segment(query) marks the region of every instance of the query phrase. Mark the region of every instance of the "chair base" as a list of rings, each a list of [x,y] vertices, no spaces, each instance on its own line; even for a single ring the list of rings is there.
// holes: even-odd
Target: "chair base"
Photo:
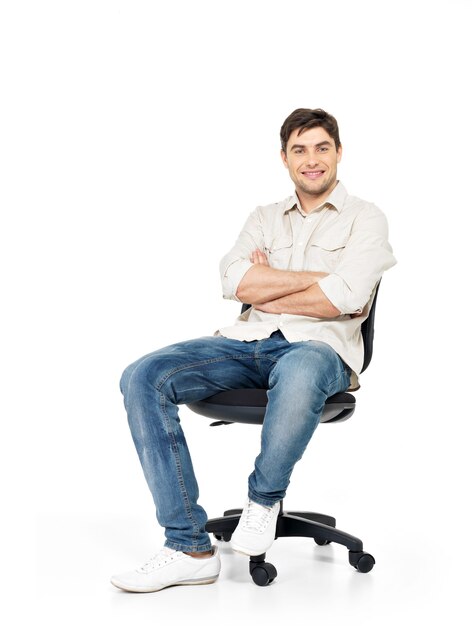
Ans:
[[[277,521],[275,538],[292,536],[313,538],[318,545],[326,545],[332,542],[344,545],[349,551],[349,562],[359,572],[366,573],[373,568],[375,561],[371,555],[363,551],[363,544],[360,539],[336,528],[336,521],[334,517],[318,513],[306,511],[294,511],[284,512],[282,500]],[[206,531],[214,534],[216,539],[229,542],[241,516],[242,509],[231,509],[224,512],[224,516],[208,520],[206,524]],[[269,585],[278,574],[274,566],[269,563],[265,563],[265,553],[254,557],[250,557],[250,572],[255,583],[261,586]]]

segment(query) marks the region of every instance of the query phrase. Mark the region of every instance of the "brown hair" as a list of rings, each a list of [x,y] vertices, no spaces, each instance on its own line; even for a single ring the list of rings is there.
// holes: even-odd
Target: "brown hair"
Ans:
[[[281,147],[285,153],[288,140],[291,134],[295,129],[299,129],[298,134],[299,135],[306,130],[316,127],[322,127],[334,141],[336,150],[338,150],[341,144],[339,136],[338,124],[335,118],[321,108],[313,109],[300,108],[295,110],[287,117],[282,126],[280,131]]]

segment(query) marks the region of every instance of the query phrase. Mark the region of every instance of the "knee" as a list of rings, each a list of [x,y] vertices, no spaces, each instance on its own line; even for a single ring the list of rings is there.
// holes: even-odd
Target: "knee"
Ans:
[[[128,389],[129,385],[129,381],[130,379],[135,366],[135,363],[133,363],[126,367],[121,376],[119,385],[121,393],[124,395]]]
[[[331,353],[332,349],[322,344],[318,346],[303,345],[292,351],[280,359],[273,371],[273,384],[277,383],[281,386],[287,385],[292,397],[299,395],[303,397],[315,396],[319,395],[323,396],[327,394],[332,383],[333,377],[337,377],[336,364]]]
[[[160,364],[160,359],[156,356],[147,355],[130,364],[123,372],[120,381],[120,388],[121,392],[125,398],[133,391],[141,388],[149,383],[153,383],[159,378]]]

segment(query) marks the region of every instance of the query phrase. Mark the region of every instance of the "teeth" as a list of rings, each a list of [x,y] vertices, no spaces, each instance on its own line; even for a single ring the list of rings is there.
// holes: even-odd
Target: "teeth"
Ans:
[[[312,177],[312,178],[320,176],[325,172],[321,171],[306,171],[302,173],[308,177]]]

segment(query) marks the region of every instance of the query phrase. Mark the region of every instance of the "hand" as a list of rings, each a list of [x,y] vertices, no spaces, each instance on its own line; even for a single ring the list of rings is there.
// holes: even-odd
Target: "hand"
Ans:
[[[269,266],[269,263],[267,257],[263,252],[258,249],[257,249],[251,253],[250,257],[250,261],[255,264],[262,264],[268,266]]]

